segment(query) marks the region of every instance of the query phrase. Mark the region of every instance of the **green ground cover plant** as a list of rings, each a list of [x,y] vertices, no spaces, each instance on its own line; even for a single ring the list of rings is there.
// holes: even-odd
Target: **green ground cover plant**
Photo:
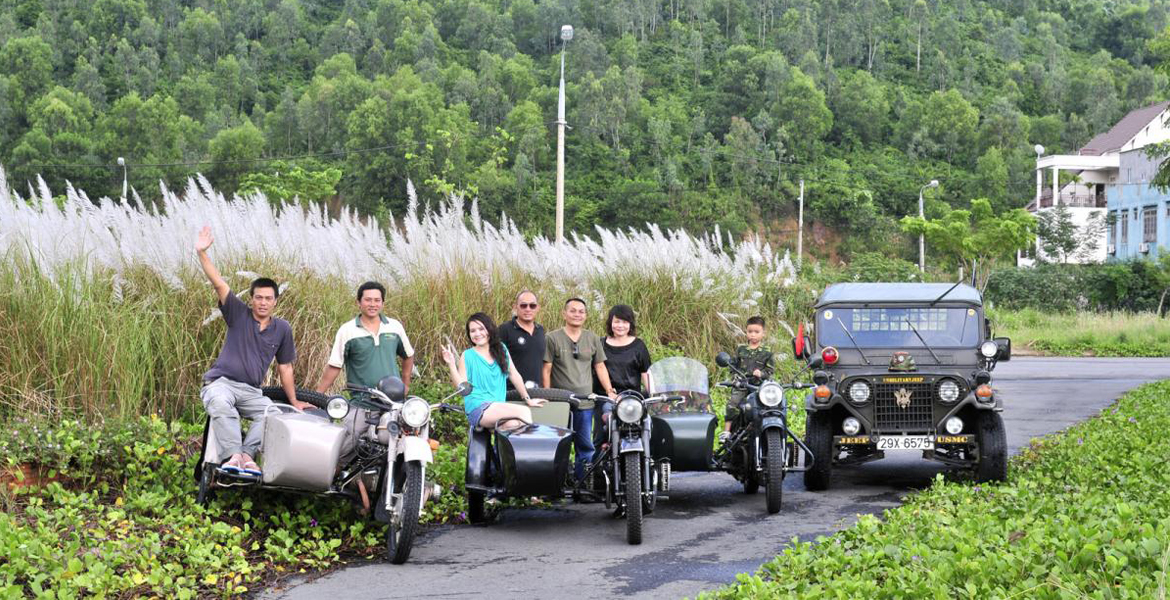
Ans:
[[[894,598],[1165,599],[1170,576],[1170,496],[1165,493],[1165,482],[1170,480],[1170,465],[1161,438],[1170,423],[1170,381],[1139,387],[1093,418],[1057,434],[1035,440],[1012,461],[1008,482],[992,485],[974,485],[938,477],[928,490],[909,497],[903,506],[885,511],[882,517],[862,516],[853,528],[810,542],[797,542],[754,575],[741,575],[736,583],[704,598]]]
[[[994,335],[1011,337],[1014,349],[1061,356],[1154,357],[1170,355],[1170,320],[1153,313],[1134,313],[1117,311],[1100,313],[1086,312],[1045,312],[1032,308],[1017,310],[989,310],[993,323]]]

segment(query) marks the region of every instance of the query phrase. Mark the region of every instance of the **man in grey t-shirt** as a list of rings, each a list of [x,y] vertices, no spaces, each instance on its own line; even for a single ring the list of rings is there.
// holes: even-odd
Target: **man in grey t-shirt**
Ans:
[[[600,337],[583,328],[586,318],[586,304],[581,298],[571,298],[566,302],[563,313],[564,327],[546,335],[544,364],[542,378],[544,387],[562,389],[584,396],[593,393],[593,379],[594,373],[607,395],[616,400],[616,392],[611,384],[605,364],[606,358]],[[594,402],[582,401],[577,409],[572,409],[572,424],[576,454],[574,472],[577,479],[583,479],[585,465],[593,458],[594,451],[592,429]]]
[[[262,474],[254,459],[260,449],[265,411],[272,402],[262,394],[260,387],[274,358],[278,364],[279,380],[291,405],[299,409],[310,408],[311,404],[297,400],[292,365],[296,357],[291,327],[286,321],[271,316],[279,293],[277,284],[269,278],[259,278],[251,284],[251,308],[232,293],[207,254],[214,240],[209,227],[204,227],[199,234],[195,247],[202,269],[215,290],[220,310],[228,329],[224,344],[216,361],[203,377],[204,383],[200,396],[210,419],[216,442],[216,460],[227,459],[220,468],[225,473],[244,477],[258,477]],[[247,436],[241,440],[240,417],[253,420]]]

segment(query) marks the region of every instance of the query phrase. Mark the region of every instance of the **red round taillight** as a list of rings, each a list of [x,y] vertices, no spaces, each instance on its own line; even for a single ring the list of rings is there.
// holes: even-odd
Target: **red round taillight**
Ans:
[[[839,358],[839,354],[836,348],[831,346],[823,349],[822,354],[822,358],[825,364],[829,365],[836,364]]]

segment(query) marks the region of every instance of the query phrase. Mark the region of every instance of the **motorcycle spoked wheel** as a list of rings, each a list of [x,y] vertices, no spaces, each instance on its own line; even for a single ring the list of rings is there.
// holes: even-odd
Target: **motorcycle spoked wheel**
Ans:
[[[640,452],[631,452],[623,455],[626,512],[627,526],[627,542],[631,545],[638,545],[642,543],[643,513],[641,467],[642,456]]]
[[[784,445],[781,432],[777,429],[770,429],[765,432],[765,438],[767,447],[766,454],[766,487],[765,492],[767,513],[772,514],[778,513],[781,507],[782,495]]]
[[[214,485],[215,469],[214,465],[204,462],[200,471],[200,475],[198,483],[198,489],[196,497],[197,504],[201,506],[207,506],[214,494]]]
[[[397,507],[398,516],[391,515],[387,530],[387,557],[392,564],[404,564],[409,557],[417,528],[422,495],[423,480],[421,463],[415,461],[404,463],[401,471],[404,475],[401,504]]]

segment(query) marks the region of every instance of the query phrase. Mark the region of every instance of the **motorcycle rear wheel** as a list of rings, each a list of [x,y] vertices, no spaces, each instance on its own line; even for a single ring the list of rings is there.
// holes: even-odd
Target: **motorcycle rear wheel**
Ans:
[[[740,444],[740,450],[742,458],[743,478],[743,485],[745,494],[750,495],[758,493],[760,482],[759,474],[757,469],[758,463],[755,453],[755,448],[754,437],[750,436]]]
[[[409,557],[418,523],[422,494],[423,477],[421,464],[416,461],[404,463],[402,472],[406,475],[402,490],[402,500],[397,509],[400,514],[398,519],[391,517],[387,532],[387,555],[390,562],[394,564],[404,564]]]
[[[783,438],[781,432],[777,429],[768,429],[765,434],[767,448],[766,461],[767,479],[765,492],[767,513],[772,514],[778,513],[781,507],[783,474]]]
[[[642,456],[640,452],[631,452],[623,455],[627,527],[627,542],[631,545],[638,545],[642,543],[643,508],[641,484],[642,480],[641,474]]]

